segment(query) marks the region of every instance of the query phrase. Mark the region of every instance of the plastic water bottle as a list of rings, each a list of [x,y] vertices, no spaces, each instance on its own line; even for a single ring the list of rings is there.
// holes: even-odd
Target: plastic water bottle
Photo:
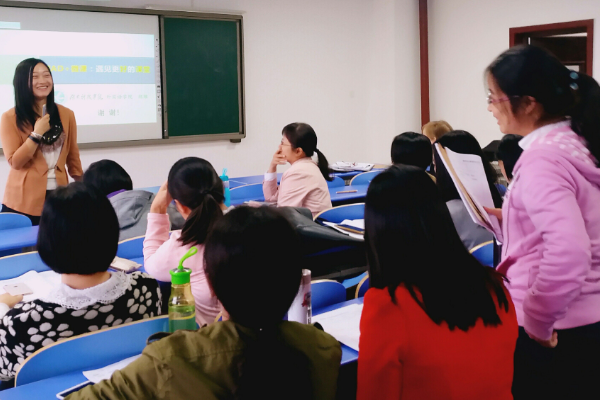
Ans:
[[[224,190],[224,203],[226,207],[230,207],[231,203],[230,189],[229,182],[229,178],[227,175],[227,168],[224,168],[221,176],[220,177],[223,182]]]
[[[295,299],[289,309],[287,315],[287,320],[298,322],[305,324],[310,324],[312,317],[311,287],[311,271],[307,269],[302,269],[302,278],[299,290]]]
[[[168,306],[169,324],[169,331],[173,332],[180,329],[189,330],[197,330],[195,315],[195,300],[192,294],[190,281],[191,269],[183,268],[183,262],[188,258],[196,254],[198,250],[196,247],[192,247],[181,259],[178,267],[170,271],[172,283],[171,293]]]

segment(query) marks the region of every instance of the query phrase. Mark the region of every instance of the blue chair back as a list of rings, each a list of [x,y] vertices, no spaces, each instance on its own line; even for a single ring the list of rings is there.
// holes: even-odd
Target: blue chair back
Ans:
[[[374,171],[366,172],[356,175],[350,182],[350,186],[355,185],[369,185],[372,180],[376,176],[381,172],[379,169],[378,171]]]
[[[311,282],[311,299],[312,311],[313,313],[325,307],[343,302],[346,300],[346,291],[343,285],[337,281],[327,280],[319,280]]]
[[[493,241],[488,241],[477,246],[471,249],[470,252],[481,264],[490,267],[494,267],[494,246]]]
[[[160,316],[77,336],[51,344],[37,351],[25,360],[16,376],[15,386],[19,386],[68,373],[106,366],[132,356],[140,354],[146,345],[146,339],[151,335],[158,332],[168,331],[168,316]]]
[[[356,290],[355,297],[356,298],[364,297],[365,294],[369,288],[369,277],[367,274],[358,285]]]
[[[314,219],[320,219],[324,220],[328,222],[336,223],[340,223],[346,219],[353,220],[360,219],[364,219],[364,203],[356,203],[358,204],[345,205],[336,207],[323,211],[315,216]]]
[[[362,282],[364,278],[368,276],[368,275],[367,271],[355,277],[347,279],[342,282],[342,285],[347,289],[358,285]]]
[[[0,213],[0,230],[22,228],[29,227],[33,226],[31,220],[27,217],[23,215],[14,213]]]
[[[131,260],[134,259],[143,258],[143,243],[146,236],[137,237],[121,241],[118,245],[117,254],[118,257]]]
[[[256,184],[251,184],[234,188],[230,190],[232,204],[252,200],[261,201],[264,199],[263,186],[261,182]]]
[[[332,188],[343,187],[345,186],[345,181],[341,178],[337,176],[335,176],[332,181],[328,182],[330,181],[327,182],[328,188]]]
[[[33,270],[39,272],[49,271],[51,269],[40,259],[38,252],[28,252],[0,258],[0,280],[3,280],[15,278]]]

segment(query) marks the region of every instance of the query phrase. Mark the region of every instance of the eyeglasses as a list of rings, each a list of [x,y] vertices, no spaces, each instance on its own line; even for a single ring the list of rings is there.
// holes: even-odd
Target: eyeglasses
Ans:
[[[501,98],[495,99],[492,96],[491,92],[488,92],[487,97],[487,103],[488,105],[502,102],[509,101],[514,98],[517,98],[521,96],[506,96]]]

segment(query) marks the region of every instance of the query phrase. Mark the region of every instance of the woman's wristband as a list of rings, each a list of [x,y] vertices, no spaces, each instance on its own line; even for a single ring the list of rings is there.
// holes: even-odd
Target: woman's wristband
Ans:
[[[33,132],[29,135],[29,139],[30,139],[35,143],[39,145],[41,143],[41,139],[38,137],[36,137],[41,135],[38,135]]]

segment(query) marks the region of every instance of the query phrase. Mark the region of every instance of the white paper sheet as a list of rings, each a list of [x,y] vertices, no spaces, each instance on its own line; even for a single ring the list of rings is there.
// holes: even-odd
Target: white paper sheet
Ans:
[[[498,240],[502,242],[500,225],[496,217],[488,214],[483,207],[491,208],[495,208],[481,157],[470,154],[462,154],[456,153],[445,147],[446,154],[458,178],[469,195],[471,199],[485,220],[483,225],[475,212],[472,208],[459,186],[455,181],[455,186],[469,213],[474,222],[483,226],[495,234]],[[455,179],[448,166],[444,157],[440,157],[453,180]]]
[[[82,372],[85,377],[90,381],[96,383],[106,379],[110,379],[114,371],[121,370],[141,356],[142,355],[135,355],[137,356],[130,357],[105,367],[94,370],[86,371]]]
[[[19,283],[25,283],[33,292],[33,294],[24,296],[23,301],[26,302],[35,300],[46,295],[55,285],[45,279],[36,271],[30,271],[20,276],[12,279],[0,280],[0,294],[6,293],[3,288],[5,285]]]
[[[363,235],[350,232],[344,230],[337,227],[338,224],[330,222],[324,221],[323,220],[323,224],[330,227],[343,234],[351,237],[364,240],[364,236]]]
[[[347,225],[361,229],[365,230],[364,229],[364,219],[349,220],[347,219],[341,222],[342,225]]]
[[[340,342],[357,351],[359,350],[360,326],[360,322],[363,306],[362,304],[353,304],[348,306],[312,317],[312,323],[318,322],[323,327],[324,331],[330,334]]]
[[[40,277],[41,277],[47,281],[54,287],[54,286],[58,286],[62,281],[61,280],[61,275],[51,270],[50,271],[46,271],[40,272],[38,273]]]

